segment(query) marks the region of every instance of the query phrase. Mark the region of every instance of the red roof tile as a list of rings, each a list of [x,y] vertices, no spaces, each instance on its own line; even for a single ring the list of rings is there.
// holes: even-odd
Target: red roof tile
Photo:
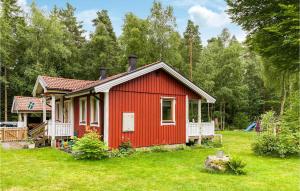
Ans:
[[[43,106],[42,99],[43,98],[31,97],[15,96],[12,108],[12,112],[25,111],[32,112],[36,112],[41,111],[43,110]],[[46,110],[50,111],[51,109],[47,104],[46,106]],[[29,104],[32,103],[32,108],[29,107]]]
[[[85,87],[98,81],[81,80],[56,77],[42,76],[40,77],[44,80],[47,89],[51,89],[60,90],[71,91]]]

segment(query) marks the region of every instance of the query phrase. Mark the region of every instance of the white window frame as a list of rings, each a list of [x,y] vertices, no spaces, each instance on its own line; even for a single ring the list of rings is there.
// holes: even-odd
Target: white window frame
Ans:
[[[160,101],[161,115],[161,126],[168,125],[176,125],[176,98],[174,97],[161,97]],[[167,121],[169,122],[163,121],[163,100],[171,100],[172,102],[172,107],[171,105],[172,109],[171,107],[172,111],[172,118],[173,118],[171,122]]]
[[[60,114],[61,116],[61,110],[60,112],[61,108],[60,103],[59,101],[55,103],[55,120],[59,122],[62,122],[60,121],[61,117]]]
[[[64,100],[63,115],[63,122],[66,123],[71,123],[71,100],[66,100],[65,102]],[[68,116],[69,122],[66,121],[65,112],[66,108],[68,111]],[[67,109],[65,106],[67,103]]]
[[[99,104],[100,104],[99,100],[99,96],[95,96],[97,97],[96,99],[94,96],[90,96],[90,126],[99,127],[100,125],[100,113],[99,108],[100,110]],[[93,119],[93,115],[95,111],[94,112],[93,101],[96,100],[97,113],[98,119],[97,123],[93,123],[95,122],[91,119]]]
[[[87,97],[81,97],[79,100],[79,125],[86,125],[87,123]],[[81,101],[84,100],[85,100],[85,118],[83,122],[82,116],[82,112]]]

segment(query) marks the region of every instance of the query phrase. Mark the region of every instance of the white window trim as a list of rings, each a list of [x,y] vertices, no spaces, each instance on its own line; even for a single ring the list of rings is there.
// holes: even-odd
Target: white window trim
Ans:
[[[160,118],[161,126],[172,125],[176,125],[176,97],[161,97],[160,102],[161,114]],[[163,119],[163,100],[166,99],[172,100],[172,115],[173,121],[171,122],[164,122]]]
[[[62,122],[60,121],[61,117],[61,115],[60,117],[61,113],[60,109],[61,111],[60,101],[59,101],[55,103],[55,120],[59,122]]]
[[[71,123],[71,100],[66,100],[64,101],[63,114],[63,122],[66,123]],[[67,107],[68,111],[68,118],[70,122],[65,122],[65,108],[66,110],[65,105],[67,102],[68,109]]]
[[[87,123],[87,97],[83,97],[79,99],[79,125],[86,125]],[[85,120],[84,124],[82,121],[83,121],[81,117],[82,117],[81,113],[82,115],[81,101],[84,100],[85,100],[85,118],[84,122]]]
[[[98,99],[92,96],[90,96],[90,126],[96,127],[100,127],[100,113],[99,109],[100,109],[99,105],[100,103]],[[97,104],[95,105],[97,105],[97,109],[98,113],[97,114],[98,118],[98,122],[97,123],[93,123],[92,121],[92,117],[94,112],[92,108],[94,107],[92,107],[93,103],[92,104],[93,100],[96,100]],[[97,97],[99,98],[98,95]]]

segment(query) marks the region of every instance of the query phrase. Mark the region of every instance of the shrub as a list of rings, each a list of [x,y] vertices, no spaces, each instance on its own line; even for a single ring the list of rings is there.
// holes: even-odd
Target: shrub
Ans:
[[[233,121],[234,128],[239,129],[243,129],[247,127],[249,125],[250,121],[248,115],[246,115],[246,114],[242,112],[239,112],[234,116]]]
[[[298,112],[289,111],[296,107],[290,107],[283,116],[281,120],[277,119],[274,112],[268,112],[262,115],[262,126],[264,131],[261,135],[257,137],[256,141],[253,143],[252,148],[255,153],[259,155],[266,155],[280,157],[286,157],[292,155],[296,155],[300,153],[300,137],[299,126],[297,127],[289,120],[291,119],[295,120],[296,118],[294,116]]]
[[[127,156],[133,153],[134,151],[131,144],[130,140],[126,140],[128,141],[124,141],[120,144],[119,149],[119,157],[122,157]]]
[[[226,172],[238,175],[241,175],[246,174],[246,170],[245,172],[244,168],[246,165],[246,163],[240,159],[238,158],[232,158],[225,164]]]
[[[222,143],[221,142],[217,142],[212,139],[214,138],[203,138],[201,141],[201,147],[208,148],[218,148],[222,147]]]
[[[94,132],[91,132],[86,134],[81,138],[77,140],[73,147],[73,154],[76,159],[83,160],[95,160],[102,159],[108,157],[107,146],[101,141],[100,140],[98,135]]]

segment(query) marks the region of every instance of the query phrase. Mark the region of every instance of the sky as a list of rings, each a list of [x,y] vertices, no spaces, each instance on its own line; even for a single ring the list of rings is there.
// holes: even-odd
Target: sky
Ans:
[[[237,24],[232,23],[226,11],[227,6],[225,0],[161,0],[163,6],[171,5],[174,9],[174,14],[176,18],[177,30],[182,34],[185,30],[188,19],[190,19],[199,25],[201,36],[203,44],[207,44],[207,40],[220,34],[223,28],[228,28],[231,33],[241,42],[245,40],[246,34]],[[36,0],[35,3],[46,12],[48,12],[56,5],[61,8],[65,7],[67,2],[73,5],[76,9],[76,16],[78,20],[83,22],[83,26],[86,31],[85,35],[88,37],[90,32],[94,30],[91,22],[96,16],[96,12],[103,9],[107,9],[116,34],[118,37],[122,32],[122,27],[125,14],[129,12],[132,12],[140,18],[146,18],[150,15],[150,11],[153,1],[154,0]],[[31,4],[32,0],[18,0],[21,7],[26,10],[29,10],[28,6]]]

